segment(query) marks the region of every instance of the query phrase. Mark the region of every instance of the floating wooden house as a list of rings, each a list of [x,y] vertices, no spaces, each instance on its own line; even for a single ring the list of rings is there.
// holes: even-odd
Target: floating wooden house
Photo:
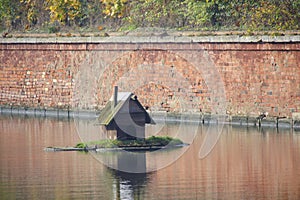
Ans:
[[[102,111],[98,119],[100,124],[104,126],[106,130],[110,135],[113,134],[119,140],[126,140],[145,139],[145,124],[155,124],[154,120],[150,116],[138,100],[136,95],[130,92],[118,92],[118,87],[115,85],[114,94],[108,102]]]

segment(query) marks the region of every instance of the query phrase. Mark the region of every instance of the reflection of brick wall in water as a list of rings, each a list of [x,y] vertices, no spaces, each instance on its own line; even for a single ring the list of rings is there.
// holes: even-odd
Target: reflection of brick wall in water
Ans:
[[[125,90],[136,92],[142,103],[150,107],[154,107],[158,110],[181,111],[178,98],[188,105],[188,110],[210,112],[212,99],[207,87],[203,73],[209,73],[209,66],[201,62],[204,58],[201,49],[205,49],[208,53],[220,75],[225,87],[227,105],[226,110],[233,115],[241,115],[256,116],[260,111],[269,112],[270,115],[291,116],[293,112],[300,112],[300,43],[219,43],[156,43],[152,44],[144,43],[136,44],[132,43],[115,43],[83,44],[77,43],[37,44],[0,44],[0,68],[0,105],[5,106],[68,108],[78,105],[98,107],[103,106],[112,94],[113,84],[119,84],[120,91]],[[84,81],[77,83],[78,72],[86,70],[90,72]],[[103,76],[97,74],[100,69],[104,69]],[[79,104],[83,98],[87,99],[84,105]],[[200,69],[207,69],[202,71],[197,68],[197,64],[201,65]]]

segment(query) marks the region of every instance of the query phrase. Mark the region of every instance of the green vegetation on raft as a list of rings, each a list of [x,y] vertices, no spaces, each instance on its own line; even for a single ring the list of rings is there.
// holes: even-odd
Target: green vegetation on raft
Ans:
[[[97,148],[109,148],[128,147],[141,147],[160,146],[167,146],[167,145],[171,146],[182,145],[183,143],[180,139],[176,138],[172,138],[168,136],[152,136],[150,137],[145,139],[131,140],[123,140],[125,141],[117,140],[107,139],[96,141],[92,141],[85,143],[79,143],[74,147],[79,148],[84,148],[88,146],[97,146]]]

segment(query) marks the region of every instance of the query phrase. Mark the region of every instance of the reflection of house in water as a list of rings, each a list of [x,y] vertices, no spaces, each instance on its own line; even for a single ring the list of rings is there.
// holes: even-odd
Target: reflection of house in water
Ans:
[[[105,161],[106,165],[112,168],[107,169],[114,175],[115,179],[112,185],[113,197],[112,199],[142,199],[145,193],[145,188],[144,188],[147,183],[148,178],[148,174],[146,172],[146,152],[137,152],[119,151],[117,152],[111,152],[105,156],[108,160]],[[102,157],[106,153],[100,154]]]
[[[118,92],[118,88],[119,87],[115,86],[115,90],[113,96],[101,112],[99,119],[100,125],[104,125],[108,135],[112,136],[120,140],[131,140],[141,138],[145,138],[145,124],[155,124],[155,123],[148,113],[137,99],[137,96],[129,92]]]
[[[131,173],[143,173],[148,171],[147,168],[147,152],[143,151],[131,151],[121,150],[119,151],[104,151],[100,153],[95,153],[94,155],[98,157],[102,162],[106,164],[109,168],[124,172]]]
[[[147,183],[148,178],[146,173],[128,173],[116,170],[111,170],[114,175],[116,179],[115,183],[113,185],[113,195],[114,195],[113,199],[142,199],[145,194],[145,188],[144,188]]]

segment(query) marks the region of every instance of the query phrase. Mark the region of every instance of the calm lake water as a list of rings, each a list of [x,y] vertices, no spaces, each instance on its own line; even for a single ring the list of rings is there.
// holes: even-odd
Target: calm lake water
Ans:
[[[123,173],[109,168],[100,162],[91,153],[71,152],[45,152],[43,147],[52,146],[73,146],[80,141],[73,120],[62,120],[47,118],[33,118],[0,116],[0,199],[157,199],[291,199],[300,199],[300,133],[290,129],[255,128],[224,126],[222,135],[212,152],[204,159],[198,159],[199,149],[207,132],[207,126],[199,126],[194,142],[186,150],[182,156],[170,165],[159,170],[144,174],[133,174]],[[162,162],[168,157],[173,156],[168,152],[158,152],[154,157],[155,161],[146,159],[146,167]],[[167,124],[162,131],[166,134],[170,134],[178,124]],[[190,131],[196,130],[194,126],[190,124]],[[107,154],[107,158],[111,156],[113,161],[114,155]]]

